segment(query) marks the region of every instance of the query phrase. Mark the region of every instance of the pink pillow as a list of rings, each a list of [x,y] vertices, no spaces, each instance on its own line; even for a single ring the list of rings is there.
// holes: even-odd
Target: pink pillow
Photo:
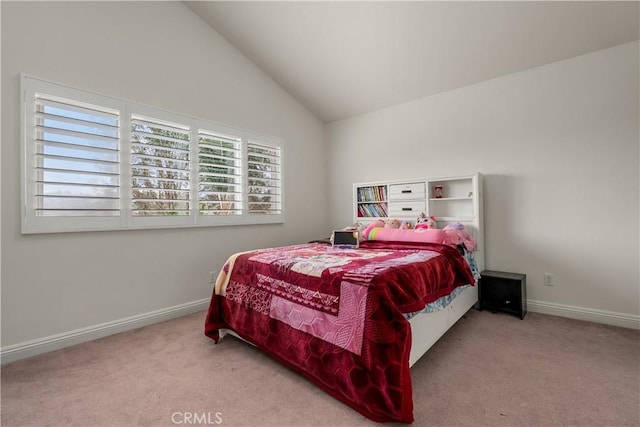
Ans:
[[[440,229],[397,229],[378,227],[366,228],[363,233],[364,240],[392,241],[409,242],[439,243],[440,244],[451,244],[451,242],[444,230]]]
[[[381,220],[377,220],[367,225],[363,231],[362,229],[361,239],[364,240],[368,240],[368,236],[370,232],[373,228],[379,227],[383,227],[385,222]]]

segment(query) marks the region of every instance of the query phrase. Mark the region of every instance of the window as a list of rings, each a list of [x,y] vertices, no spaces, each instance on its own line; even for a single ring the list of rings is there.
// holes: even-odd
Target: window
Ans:
[[[83,91],[23,76],[24,107],[22,111],[23,151],[23,233],[31,233],[241,224],[274,223],[283,222],[282,140]]]
[[[190,130],[188,126],[166,122],[156,119],[132,115],[131,122],[131,215],[136,216],[147,216],[190,215]]]
[[[198,150],[199,196],[198,203],[199,215],[206,216],[236,216],[243,214],[242,203],[243,192],[242,155],[242,141],[240,137],[223,134],[201,129],[198,133]]]
[[[43,95],[36,95],[35,100],[35,202],[35,216],[120,216],[119,199],[119,113],[99,106],[78,103],[71,100]]]
[[[252,215],[261,214],[276,215],[281,214],[282,209],[281,202],[281,167],[280,163],[281,159],[281,153],[278,147],[249,139],[247,146],[248,150],[248,212]]]

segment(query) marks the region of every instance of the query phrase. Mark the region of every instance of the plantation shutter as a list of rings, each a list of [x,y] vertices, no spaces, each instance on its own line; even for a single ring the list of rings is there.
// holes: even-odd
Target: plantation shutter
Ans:
[[[135,217],[172,216],[187,216],[191,214],[190,197],[190,131],[189,126],[138,115],[131,115],[131,215]]]
[[[240,137],[229,136],[199,129],[198,142],[199,205],[198,211],[200,215],[222,216],[241,215],[242,211],[242,142]]]
[[[21,141],[21,225],[23,234],[109,230],[148,229],[284,223],[283,163],[284,141],[279,138],[78,89],[21,74]]]
[[[120,116],[117,110],[41,93],[35,93],[34,113],[34,188],[34,217],[112,217],[120,215]]]
[[[248,153],[247,159],[248,177],[248,214],[261,214],[274,215],[282,213],[282,199],[281,148],[277,146],[264,143],[252,140],[249,140],[247,147]]]

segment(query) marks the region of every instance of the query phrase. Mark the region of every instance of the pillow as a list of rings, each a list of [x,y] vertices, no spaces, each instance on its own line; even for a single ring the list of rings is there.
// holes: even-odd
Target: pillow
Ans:
[[[446,233],[440,229],[420,229],[416,230],[410,229],[395,229],[379,227],[367,227],[363,233],[364,240],[412,242],[437,243],[450,245],[451,242]]]
[[[381,220],[377,220],[367,225],[363,231],[362,229],[361,238],[363,240],[368,240],[368,238],[370,231],[374,228],[379,227],[383,227],[385,223]]]

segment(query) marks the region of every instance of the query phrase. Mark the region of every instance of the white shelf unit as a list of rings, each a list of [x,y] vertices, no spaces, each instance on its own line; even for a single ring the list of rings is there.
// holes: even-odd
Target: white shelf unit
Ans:
[[[388,185],[384,184],[361,184],[354,187],[354,217],[356,221],[365,221],[388,217],[388,201],[387,197],[388,191]]]
[[[477,210],[475,203],[474,194],[477,190],[474,177],[464,177],[428,180],[429,208],[429,214],[434,216],[442,221],[451,222],[472,222]],[[437,197],[436,186],[441,188],[441,197]]]
[[[481,272],[484,267],[484,247],[482,191],[483,186],[481,174],[477,173],[472,175],[406,180],[384,181],[354,184],[353,189],[354,221],[366,224],[371,221],[379,219],[396,218],[400,220],[409,220],[414,224],[417,217],[423,212],[428,216],[434,216],[439,228],[443,228],[448,224],[459,222],[463,224],[474,237],[477,243],[478,249],[474,255]],[[436,197],[436,185],[441,187],[441,197]]]

